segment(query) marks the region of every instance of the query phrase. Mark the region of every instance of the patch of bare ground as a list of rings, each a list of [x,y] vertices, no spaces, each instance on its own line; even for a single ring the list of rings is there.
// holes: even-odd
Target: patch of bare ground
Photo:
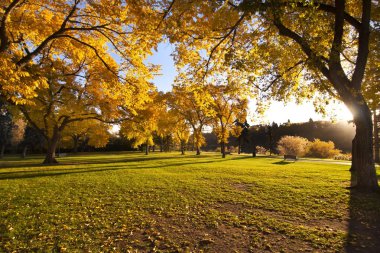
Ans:
[[[254,186],[254,184],[244,183],[235,183],[231,185],[232,187],[233,188],[237,190],[242,191],[250,192],[251,190]]]

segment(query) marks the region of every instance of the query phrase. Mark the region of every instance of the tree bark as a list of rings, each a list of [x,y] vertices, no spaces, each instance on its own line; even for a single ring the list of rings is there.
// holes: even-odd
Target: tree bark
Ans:
[[[226,157],[225,148],[225,143],[223,142],[221,142],[221,148],[222,158],[225,158]]]
[[[47,153],[46,154],[45,159],[43,162],[43,164],[57,164],[58,162],[55,157],[56,157],[55,151],[58,144],[59,138],[59,134],[57,133],[58,134],[54,134],[52,138],[49,140],[48,141]]]
[[[375,109],[374,111],[373,109],[373,115],[374,121],[373,119],[374,125],[374,148],[375,162],[378,163],[380,162],[379,142],[378,122],[378,117]]]
[[[196,155],[200,155],[201,154],[200,149],[197,145],[196,150]]]
[[[354,114],[354,122],[356,126],[356,134],[353,142],[352,153],[352,168],[353,178],[356,178],[356,184],[354,185],[358,190],[367,191],[375,191],[379,189],[378,185],[375,167],[373,157],[373,127],[371,113],[366,103],[360,103],[358,102],[353,104]]]
[[[238,154],[242,153],[241,152],[241,134],[238,138]]]
[[[1,146],[0,157],[1,159],[4,158],[5,146],[5,144],[2,144]]]
[[[74,135],[73,137],[72,135],[73,141],[73,153],[77,153],[78,151],[79,137]]]
[[[256,145],[253,145],[252,153],[252,157],[256,157]]]
[[[149,151],[149,144],[147,140],[146,144],[145,155],[148,155]]]
[[[22,158],[26,158],[27,150],[28,146],[26,144],[23,149],[22,155],[21,156]]]
[[[181,155],[185,155],[184,144],[183,140],[182,142],[181,140]]]

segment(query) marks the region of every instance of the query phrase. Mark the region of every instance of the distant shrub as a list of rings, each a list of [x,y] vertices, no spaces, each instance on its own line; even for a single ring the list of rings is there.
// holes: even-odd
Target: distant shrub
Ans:
[[[335,144],[331,141],[325,142],[327,141],[321,141],[320,139],[316,139],[312,142],[310,142],[308,151],[307,156],[321,158],[333,158],[341,153],[341,151],[337,149],[335,149]]]
[[[265,149],[265,148],[261,146],[257,146],[256,148],[256,152],[257,154],[261,154],[265,155],[267,153],[267,149]]]
[[[352,156],[351,153],[346,153],[348,154],[339,154],[335,156],[334,157],[335,160],[341,160],[350,161],[352,160]]]
[[[303,156],[307,153],[309,141],[305,138],[297,136],[284,136],[279,140],[277,148],[280,154],[283,155],[285,154],[290,155]]]

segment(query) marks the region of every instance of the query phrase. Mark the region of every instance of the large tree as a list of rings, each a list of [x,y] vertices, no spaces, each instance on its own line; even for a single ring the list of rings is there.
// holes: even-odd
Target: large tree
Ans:
[[[113,122],[118,120],[122,117],[127,117],[125,111],[131,112],[143,104],[146,97],[146,90],[151,86],[143,79],[139,81],[135,80],[136,74],[134,73],[132,78],[127,75],[124,82],[112,73],[100,62],[96,60],[96,55],[87,52],[87,54],[73,61],[67,61],[67,57],[54,58],[47,54],[40,58],[34,67],[34,71],[40,73],[46,77],[48,87],[41,87],[36,90],[37,96],[32,99],[28,99],[29,103],[16,105],[30,125],[37,129],[41,135],[45,138],[47,145],[47,151],[44,163],[56,163],[55,152],[60,139],[63,133],[67,127],[73,127],[84,128],[86,124],[76,124],[79,122],[84,122],[93,120],[97,120],[105,122]],[[134,82],[133,86],[128,82]],[[138,96],[139,100],[133,99]]]
[[[183,117],[190,126],[192,130],[192,134],[194,139],[194,143],[196,150],[196,155],[200,155],[200,148],[204,145],[205,141],[202,131],[203,131],[205,126],[211,123],[211,119],[210,96],[208,96],[205,87],[193,85],[186,82],[186,84],[178,85],[173,86],[173,90],[169,95],[169,107],[175,112]]]
[[[155,134],[158,129],[158,122],[161,116],[166,110],[166,105],[161,98],[161,94],[154,90],[150,92],[150,100],[144,104],[142,108],[137,110],[126,120],[122,122],[120,130],[122,135],[127,137],[129,139],[133,140],[134,147],[137,147],[141,145],[145,145],[145,154],[148,155],[149,151],[149,146],[153,145],[154,143],[153,139]]]
[[[226,152],[226,145],[228,144],[228,140],[231,134],[239,136],[242,129],[240,126],[235,124],[236,120],[240,121],[244,121],[247,115],[247,109],[248,101],[246,97],[241,94],[241,90],[235,84],[228,83],[224,84],[213,85],[213,84],[207,86],[207,90],[212,98],[211,107],[213,111],[212,123],[214,132],[217,136],[221,148],[222,158],[225,158]]]
[[[218,1],[188,1],[176,0],[168,3],[167,9],[170,14],[164,16],[171,41],[177,45],[177,60],[183,66],[202,64],[207,72],[224,63],[232,68],[254,73],[252,82],[264,98],[284,100],[292,97],[314,99],[321,109],[323,104],[332,98],[340,99],[351,110],[356,128],[356,134],[353,144],[353,157],[352,166],[357,177],[356,188],[369,191],[378,189],[378,185],[373,158],[372,127],[371,112],[363,93],[364,87],[363,83],[368,57],[371,31],[379,30],[379,3],[370,0],[354,1],[345,0],[325,1],[281,1],[277,0],[267,1],[254,0]]]
[[[88,145],[96,148],[105,147],[108,143],[111,134],[109,133],[110,125],[96,119],[90,120],[77,121],[69,124],[66,128],[62,133],[62,138],[61,145],[66,148],[72,148],[73,153],[77,153],[79,148],[81,147],[83,148]]]

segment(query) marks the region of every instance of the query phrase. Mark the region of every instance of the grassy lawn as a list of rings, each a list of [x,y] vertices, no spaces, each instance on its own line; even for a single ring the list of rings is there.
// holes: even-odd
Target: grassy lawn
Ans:
[[[380,245],[380,194],[367,195],[348,190],[350,176],[347,165],[310,162],[284,162],[280,159],[231,155],[224,160],[217,154],[204,154],[199,157],[192,155],[182,156],[174,152],[163,154],[156,153],[146,156],[140,153],[90,154],[60,158],[61,165],[49,166],[39,165],[42,157],[33,157],[23,160],[10,158],[0,161],[0,252],[101,252],[298,252],[375,252]]]

